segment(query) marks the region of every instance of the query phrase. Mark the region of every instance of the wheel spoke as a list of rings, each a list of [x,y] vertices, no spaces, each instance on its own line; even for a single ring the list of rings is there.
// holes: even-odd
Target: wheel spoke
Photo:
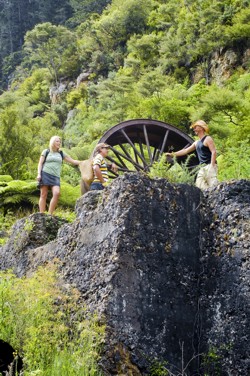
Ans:
[[[169,130],[167,130],[164,137],[160,151],[160,155],[158,156],[161,156],[163,154],[166,144],[169,133]]]
[[[141,138],[139,134],[139,132],[137,132],[138,142],[140,148],[140,152],[144,159],[145,160],[146,160],[145,157],[144,153],[143,146]],[[146,163],[144,163],[144,168],[148,169],[146,168],[148,168],[148,164]]]
[[[145,163],[146,165],[146,162],[143,156],[139,152],[136,148],[134,144],[124,130],[123,128],[121,131],[121,132],[127,140],[130,145],[132,148],[135,154],[137,154],[137,156],[139,156],[143,163],[143,164]],[[136,162],[137,164],[138,162],[138,157]]]
[[[122,150],[123,150],[124,154],[117,150],[115,150],[120,156],[120,157],[125,159],[129,161],[129,162],[133,164],[137,171],[143,170],[143,167],[135,162],[130,156],[127,152],[125,148],[124,149],[124,145],[120,144],[119,145]],[[113,150],[112,146],[111,149],[112,150]]]
[[[119,171],[126,172],[135,172],[135,170],[132,170],[123,168],[119,168]]]
[[[122,165],[114,159],[112,157],[108,156],[105,158],[111,162],[111,163],[115,163],[119,168],[123,168],[123,165]]]
[[[108,170],[108,173],[109,177],[114,178],[118,177],[119,175],[119,174],[111,170]]]
[[[138,158],[138,156],[135,150],[136,149],[133,149],[134,153],[135,160],[138,164],[139,163]]]
[[[153,162],[153,163],[158,160],[159,148],[157,147],[155,147],[153,153],[153,158],[152,156]]]
[[[150,145],[147,132],[146,126],[144,123],[143,127],[144,135],[148,151],[148,153],[150,160],[150,164],[152,164],[153,160],[152,154],[151,152]]]
[[[112,150],[115,155],[119,161],[118,163],[117,161],[113,159],[112,162],[117,164],[117,166],[120,166],[118,167],[128,169],[125,163],[118,153],[116,149],[113,147],[112,146]],[[110,159],[113,158],[109,156]]]

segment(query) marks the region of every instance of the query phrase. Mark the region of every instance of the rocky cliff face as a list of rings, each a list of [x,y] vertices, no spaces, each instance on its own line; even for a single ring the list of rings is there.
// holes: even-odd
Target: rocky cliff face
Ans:
[[[78,200],[76,208],[77,220],[72,224],[65,224],[59,230],[56,238],[51,241],[44,236],[38,244],[30,234],[41,230],[41,221],[48,221],[49,217],[38,213],[27,218],[32,224],[29,229],[26,220],[17,221],[9,241],[0,251],[1,258],[0,265],[2,269],[12,267],[19,276],[32,272],[38,265],[60,259],[60,273],[65,280],[76,285],[80,291],[83,302],[91,311],[95,310],[105,317],[107,324],[107,338],[101,364],[105,374],[122,375],[148,375],[154,360],[169,362],[166,366],[173,374],[218,374],[219,370],[226,375],[248,375],[250,369],[248,349],[249,334],[247,328],[249,281],[247,274],[249,267],[249,255],[247,247],[249,239],[249,182],[243,181],[220,185],[212,191],[204,195],[197,188],[185,185],[171,185],[163,179],[153,180],[138,174],[129,174],[117,179],[103,192],[89,192]],[[14,242],[20,233],[23,241]]]
[[[240,67],[244,69],[248,69],[249,64],[250,60],[250,50],[249,46],[244,46],[239,44],[236,48],[236,46],[232,49],[227,49],[223,48],[219,49],[212,53],[208,61],[207,62],[207,66],[205,70],[205,78],[208,83],[214,82],[220,86],[224,84],[235,72]],[[204,66],[198,65],[193,73],[193,82],[196,83],[200,81],[204,76]]]
[[[205,324],[204,331],[204,339],[211,349],[213,356],[217,356],[217,367],[222,369],[225,375],[250,375],[250,352],[249,343],[250,331],[249,327],[250,309],[250,273],[250,257],[249,253],[250,237],[250,182],[239,181],[220,185],[212,193],[206,193],[205,198],[207,205],[206,213],[211,212],[210,234],[205,235],[212,240],[209,247],[204,244],[200,261],[201,271],[201,290],[200,299]]]

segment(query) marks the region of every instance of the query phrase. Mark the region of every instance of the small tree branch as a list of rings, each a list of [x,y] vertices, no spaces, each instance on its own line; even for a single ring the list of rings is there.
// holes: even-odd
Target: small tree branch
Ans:
[[[231,123],[232,123],[237,126],[240,125],[234,121],[232,115],[228,113],[228,112],[224,110],[223,113],[227,116],[229,117]]]

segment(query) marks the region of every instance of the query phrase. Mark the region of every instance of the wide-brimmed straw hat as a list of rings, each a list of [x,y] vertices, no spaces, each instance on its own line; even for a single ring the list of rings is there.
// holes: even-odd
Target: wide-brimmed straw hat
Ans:
[[[196,128],[195,127],[195,126],[199,126],[203,128],[206,134],[207,133],[208,135],[209,131],[209,128],[205,121],[201,120],[197,120],[197,121],[193,123],[190,127],[192,129]]]

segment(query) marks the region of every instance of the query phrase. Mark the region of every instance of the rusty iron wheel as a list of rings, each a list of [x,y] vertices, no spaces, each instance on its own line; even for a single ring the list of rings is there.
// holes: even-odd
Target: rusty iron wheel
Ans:
[[[164,152],[169,152],[178,150],[190,146],[194,141],[191,137],[172,125],[160,121],[148,119],[135,119],[133,120],[125,121],[118,124],[109,129],[102,137],[99,141],[99,143],[103,142],[108,143],[111,147],[112,153],[106,158],[111,162],[115,163],[118,167],[118,173],[110,172],[110,177],[113,178],[117,177],[120,173],[136,171],[149,171],[154,162],[159,161]],[[191,166],[197,165],[199,160],[195,157],[190,162]],[[186,159],[186,157],[182,157],[177,160],[181,162]]]

